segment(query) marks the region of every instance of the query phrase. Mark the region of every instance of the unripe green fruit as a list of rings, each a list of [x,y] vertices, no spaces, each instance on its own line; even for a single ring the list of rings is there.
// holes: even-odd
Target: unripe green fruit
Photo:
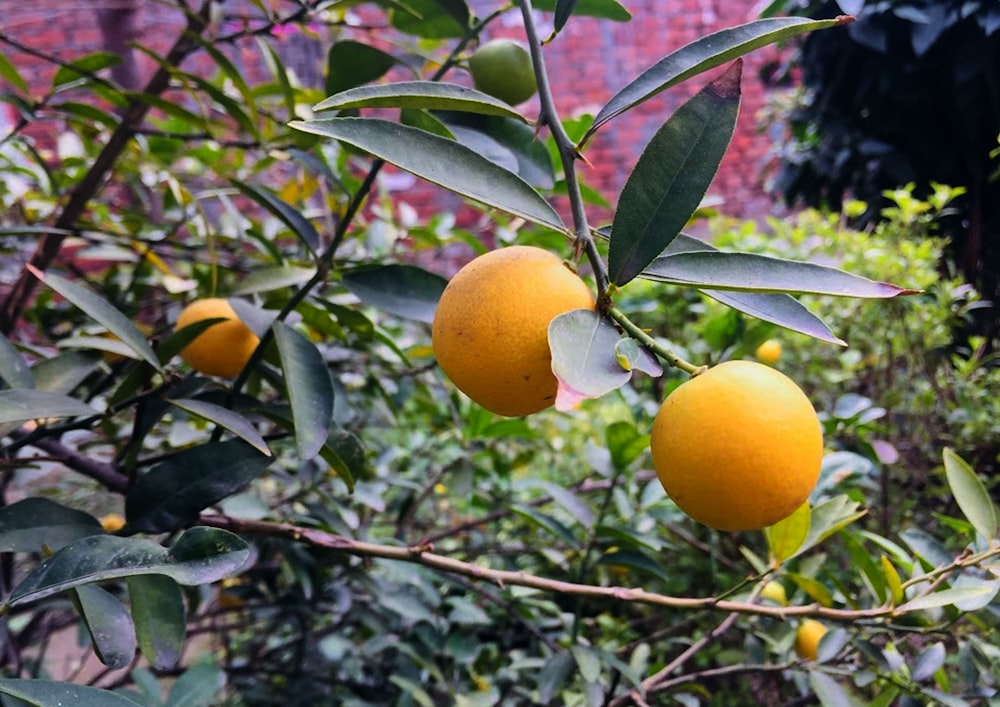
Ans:
[[[527,50],[515,41],[506,39],[496,39],[483,45],[469,58],[469,67],[475,88],[512,105],[516,105],[530,99],[537,92],[537,84],[530,56]]]

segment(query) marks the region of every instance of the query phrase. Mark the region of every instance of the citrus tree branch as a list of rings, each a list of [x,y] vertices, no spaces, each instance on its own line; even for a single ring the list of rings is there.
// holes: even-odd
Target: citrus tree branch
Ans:
[[[649,349],[671,366],[684,371],[691,375],[695,375],[705,370],[706,366],[698,366],[687,361],[655,339],[629,319],[622,311],[612,305],[606,309],[607,314],[627,333]]]

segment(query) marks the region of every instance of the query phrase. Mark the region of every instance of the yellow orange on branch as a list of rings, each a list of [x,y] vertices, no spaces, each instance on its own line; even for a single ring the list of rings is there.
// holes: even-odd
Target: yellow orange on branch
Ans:
[[[231,378],[237,376],[244,367],[259,343],[259,339],[239,318],[227,300],[223,298],[203,298],[190,303],[179,315],[176,324],[178,330],[202,320],[219,318],[226,320],[211,325],[203,331],[181,351],[180,356],[191,367],[203,374]]]

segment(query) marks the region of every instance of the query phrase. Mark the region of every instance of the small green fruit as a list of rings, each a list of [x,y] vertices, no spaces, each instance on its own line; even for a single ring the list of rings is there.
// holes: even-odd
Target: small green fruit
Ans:
[[[496,39],[482,45],[469,59],[469,67],[475,88],[512,105],[517,105],[531,98],[538,90],[530,55],[526,49],[517,42],[507,39]]]

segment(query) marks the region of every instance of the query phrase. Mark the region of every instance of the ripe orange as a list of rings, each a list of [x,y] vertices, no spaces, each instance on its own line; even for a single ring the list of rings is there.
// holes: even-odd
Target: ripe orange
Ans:
[[[126,522],[124,517],[118,513],[108,513],[101,517],[99,521],[104,531],[110,533],[116,532],[120,530],[124,527]]]
[[[259,339],[238,317],[227,300],[222,298],[198,299],[188,305],[179,315],[175,326],[179,329],[205,319],[223,318],[229,321],[216,323],[205,330],[181,351],[180,357],[193,368],[203,374],[231,378],[239,374],[258,345]]]
[[[520,416],[536,412],[554,404],[558,383],[551,369],[551,355],[548,342],[548,325],[554,317],[569,310],[595,308],[594,298],[585,283],[554,254],[534,246],[513,246],[492,251],[478,257],[462,268],[447,285],[438,304],[432,327],[432,344],[437,361],[448,378],[462,391],[481,406],[499,415]]]
[[[776,339],[769,339],[758,346],[755,352],[755,357],[761,362],[773,366],[779,361],[782,355],[783,349],[781,342]]]
[[[522,45],[510,39],[496,39],[482,45],[469,59],[469,67],[474,85],[477,89],[512,105],[517,105],[531,98],[537,92],[537,85],[530,54]]]
[[[815,660],[817,656],[817,652],[819,644],[822,638],[827,632],[827,627],[818,621],[811,619],[806,619],[801,623],[796,632],[794,644],[795,651],[799,657],[808,660]]]
[[[813,406],[797,384],[773,368],[752,361],[730,361],[714,367],[680,385],[665,399],[655,419],[651,434],[652,462],[667,493],[682,510],[696,520],[718,530],[735,531],[765,528],[788,516],[806,500],[817,482],[823,453],[822,429]]]

